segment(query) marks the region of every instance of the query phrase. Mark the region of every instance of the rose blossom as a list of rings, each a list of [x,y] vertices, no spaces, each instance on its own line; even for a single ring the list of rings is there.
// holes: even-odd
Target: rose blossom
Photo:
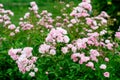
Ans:
[[[35,74],[34,72],[30,72],[29,74],[32,78],[33,76],[34,78]]]
[[[85,65],[87,66],[93,69],[94,69],[94,63],[93,62],[89,62]]]
[[[50,50],[50,54],[55,55],[56,54],[56,50],[52,49]]]
[[[106,57],[105,60],[107,62],[109,62],[109,58]]]
[[[120,39],[120,32],[116,32],[115,37],[119,39]]]
[[[14,24],[10,24],[8,27],[8,29],[12,30],[15,29],[15,25]]]
[[[109,72],[105,72],[102,74],[106,77],[109,77],[110,75],[110,73]]]
[[[100,69],[106,69],[106,65],[105,64],[101,64]]]
[[[60,50],[65,54],[68,52],[68,47],[64,47]]]

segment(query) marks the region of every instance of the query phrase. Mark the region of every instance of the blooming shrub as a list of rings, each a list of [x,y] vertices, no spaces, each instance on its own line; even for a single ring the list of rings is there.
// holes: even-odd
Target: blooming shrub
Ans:
[[[36,62],[37,58],[37,57],[32,56],[32,52],[33,48],[29,47],[25,47],[22,51],[22,49],[10,49],[8,53],[14,61],[15,59],[16,61],[16,62],[18,65],[19,70],[23,73],[27,72],[25,71],[30,71],[31,69],[35,71],[36,72],[39,70],[35,67],[34,63]],[[34,72],[32,72],[31,71],[30,76],[34,76]],[[20,54],[21,55],[18,54],[19,52]]]
[[[110,18],[110,16],[104,11],[103,11],[97,16],[93,16],[92,13],[92,8],[91,1],[89,0],[83,0],[78,6],[73,8],[73,7],[68,4],[67,4],[65,8],[72,8],[72,11],[70,13],[63,10],[62,16],[57,16],[54,18],[52,17],[52,13],[50,13],[46,10],[43,10],[40,14],[38,11],[38,7],[36,3],[31,1],[30,5],[29,12],[25,13],[24,17],[20,18],[19,26],[17,27],[13,24],[12,24],[8,15],[13,15],[12,11],[7,11],[3,9],[3,5],[1,3],[0,6],[0,12],[1,16],[0,21],[4,26],[11,30],[8,39],[3,40],[3,43],[10,39],[11,43],[10,47],[14,47],[16,48],[11,48],[8,52],[8,54],[16,63],[19,69],[19,71],[23,73],[24,75],[29,73],[30,76],[36,79],[40,79],[44,80],[49,79],[69,79],[73,80],[73,77],[75,80],[78,79],[91,79],[95,78],[100,79],[110,78],[114,77],[113,73],[115,72],[110,70],[114,68],[112,64],[114,61],[113,59],[116,53],[119,53],[119,49],[117,49],[119,45],[120,44],[116,41],[118,40],[119,42],[120,36],[120,32],[116,32],[115,36],[115,40],[112,39],[112,36],[113,32],[108,28],[109,24],[108,22]],[[25,47],[27,46],[32,46],[30,47]],[[21,47],[23,48],[18,48]],[[119,56],[118,54],[116,55]]]

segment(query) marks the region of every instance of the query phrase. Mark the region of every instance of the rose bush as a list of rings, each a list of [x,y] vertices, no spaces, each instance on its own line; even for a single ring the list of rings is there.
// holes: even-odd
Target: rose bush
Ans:
[[[119,63],[119,50],[120,52],[119,43],[120,36],[119,34],[119,30],[115,35],[115,39],[112,38],[113,33],[109,28],[108,26],[110,25],[109,20],[111,20],[110,16],[104,11],[97,15],[93,15],[91,1],[89,0],[81,0],[83,1],[77,5],[79,6],[75,7],[67,3],[63,9],[61,9],[61,14],[63,15],[59,16],[53,17],[51,13],[46,10],[44,10],[39,13],[39,9],[36,3],[32,2],[30,3],[29,12],[26,12],[24,16],[20,18],[19,24],[17,27],[16,25],[12,23],[11,18],[8,16],[10,15],[14,16],[13,12],[9,10],[4,9],[2,4],[0,4],[0,24],[4,26],[0,27],[3,29],[2,34],[4,35],[0,35],[1,39],[1,50],[3,49],[2,47],[7,46],[5,52],[3,52],[7,58],[14,69],[9,69],[7,73],[11,76],[10,78],[6,75],[5,74],[6,78],[1,76],[0,78],[3,79],[28,79],[47,80],[52,79],[56,80],[61,79],[59,80],[64,80],[71,79],[69,80],[89,79],[93,79],[95,78],[99,80],[108,78],[113,79],[118,79],[120,75],[116,73],[119,72],[119,68],[120,66],[116,65]],[[17,71],[21,71],[18,74],[13,74]],[[6,55],[6,51],[8,51],[8,54]],[[70,12],[66,10],[70,10],[72,12]],[[1,60],[5,60],[4,58]],[[22,77],[18,76],[22,75]]]

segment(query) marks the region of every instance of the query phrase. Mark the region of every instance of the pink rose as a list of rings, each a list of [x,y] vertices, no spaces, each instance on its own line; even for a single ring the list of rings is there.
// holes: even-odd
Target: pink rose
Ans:
[[[105,60],[107,62],[109,62],[109,58],[106,57]]]
[[[91,68],[94,69],[94,63],[92,62],[88,62],[86,65],[86,66]]]
[[[110,73],[108,72],[104,72],[103,76],[104,75],[106,77],[110,77]]]
[[[68,47],[62,47],[61,51],[65,54],[68,52]]]
[[[50,54],[55,55],[56,54],[56,50],[55,49],[51,49],[50,52]]]
[[[13,24],[12,24],[8,26],[8,29],[12,30],[15,29],[16,26]]]
[[[120,32],[116,32],[115,37],[119,39],[120,39]]]
[[[101,64],[100,69],[106,69],[106,65],[105,64]]]
[[[35,75],[35,72],[31,72],[28,74],[32,77],[36,76]]]

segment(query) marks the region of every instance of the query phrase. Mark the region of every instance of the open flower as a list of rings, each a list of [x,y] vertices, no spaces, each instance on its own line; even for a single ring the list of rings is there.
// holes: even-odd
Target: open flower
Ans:
[[[104,75],[106,77],[110,77],[110,73],[108,72],[104,72],[103,76]]]
[[[106,65],[105,64],[101,64],[100,69],[106,69]]]
[[[120,39],[120,32],[116,32],[115,37],[119,39]]]

